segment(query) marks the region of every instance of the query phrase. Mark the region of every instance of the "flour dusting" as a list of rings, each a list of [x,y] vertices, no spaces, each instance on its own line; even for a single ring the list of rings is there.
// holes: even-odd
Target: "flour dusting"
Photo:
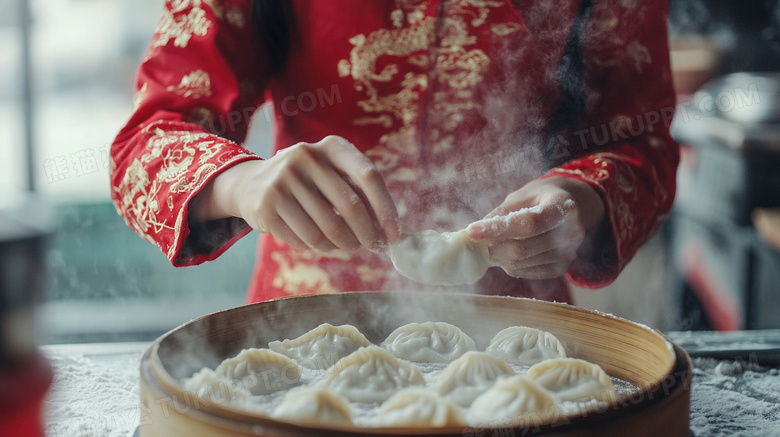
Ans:
[[[505,215],[489,217],[475,222],[469,225],[467,230],[476,230],[482,232],[489,231],[495,233],[499,233],[504,232],[514,225],[522,227],[527,225],[524,216],[531,214],[542,214],[544,205],[540,204],[533,207],[525,208],[511,212]]]
[[[140,410],[138,406],[138,387],[140,354],[124,354],[108,356],[86,356],[79,354],[64,356],[56,354],[46,354],[54,369],[55,374],[46,405],[46,437],[130,437],[140,422]]]
[[[761,435],[766,436],[780,436],[780,378],[777,369],[769,369],[754,363],[735,361],[720,361],[708,358],[695,358],[694,363],[694,376],[691,402],[692,406],[691,428],[696,436],[726,436],[749,437]]]

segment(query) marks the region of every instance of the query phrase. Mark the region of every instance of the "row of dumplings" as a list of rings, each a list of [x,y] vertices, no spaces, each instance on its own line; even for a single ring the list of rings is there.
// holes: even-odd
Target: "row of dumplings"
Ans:
[[[248,404],[250,397],[288,390],[281,402],[273,408],[272,416],[279,419],[315,424],[348,425],[355,423],[350,403],[381,404],[368,426],[439,427],[464,425],[481,426],[500,420],[516,423],[548,421],[558,415],[574,412],[573,402],[608,402],[616,398],[611,380],[599,366],[579,359],[567,358],[564,346],[550,333],[527,327],[510,327],[497,333],[484,352],[477,351],[474,341],[456,326],[442,322],[410,323],[397,329],[379,346],[372,345],[354,326],[324,324],[295,339],[271,342],[268,349],[248,349],[222,362],[215,370],[204,368],[183,383],[187,389],[197,389],[219,382],[224,386],[230,399]],[[440,363],[446,366],[429,387],[416,363]],[[307,369],[325,375],[313,384],[302,384]],[[526,375],[518,375],[512,366],[531,366]]]

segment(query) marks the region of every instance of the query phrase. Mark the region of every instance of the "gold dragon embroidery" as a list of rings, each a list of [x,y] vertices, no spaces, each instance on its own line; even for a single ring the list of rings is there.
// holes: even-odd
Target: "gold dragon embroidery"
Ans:
[[[465,110],[480,110],[480,104],[475,101],[472,90],[482,79],[491,61],[482,49],[476,48],[478,28],[487,25],[493,35],[506,36],[521,28],[517,22],[499,23],[488,20],[493,9],[509,6],[504,0],[463,0],[446,2],[443,21],[439,23],[440,41],[436,41],[437,16],[425,15],[428,1],[399,0],[390,15],[391,28],[381,28],[367,34],[358,34],[348,40],[353,46],[348,58],[340,60],[336,66],[339,76],[353,78],[354,88],[365,97],[356,103],[365,115],[352,121],[357,126],[377,126],[385,131],[377,145],[366,152],[383,174],[387,183],[409,183],[418,179],[419,168],[413,165],[419,149],[419,126],[424,106],[429,105],[427,115],[435,126],[429,133],[430,149],[434,154],[445,153],[453,147],[455,140],[452,133],[463,120]],[[288,293],[300,293],[302,288],[310,293],[331,292],[333,288],[327,272],[317,264],[328,255],[312,253],[309,258],[291,257],[286,251],[272,252],[271,257],[279,268],[272,284]],[[358,271],[363,280],[389,278],[388,270],[364,267]],[[430,102],[423,101],[436,83]],[[363,267],[358,255],[349,261]],[[399,213],[403,214],[406,206],[399,204]],[[388,86],[395,87],[395,91],[387,92]]]
[[[200,36],[205,36],[208,32],[212,24],[205,11],[201,6],[201,0],[170,0],[168,3],[169,7],[164,8],[163,13],[156,29],[152,47],[160,47],[165,46],[172,40],[175,47],[186,48],[193,35]]]
[[[209,75],[206,71],[199,69],[188,74],[182,77],[181,82],[176,86],[170,85],[172,86],[167,87],[167,91],[175,93],[186,98],[198,98],[211,96],[212,92],[211,87],[211,80]]]
[[[156,29],[151,48],[162,47],[173,41],[174,47],[186,48],[193,36],[205,36],[214,25],[208,17],[207,8],[219,20],[225,20],[235,27],[242,28],[246,27],[246,11],[233,4],[224,7],[218,0],[168,0]]]
[[[134,160],[126,170],[122,180],[113,190],[122,199],[118,206],[130,226],[147,240],[154,242],[151,233],[159,233],[166,229],[175,231],[174,241],[178,241],[181,227],[183,212],[178,213],[174,224],[171,224],[171,205],[166,204],[168,211],[163,213],[158,197],[166,186],[171,194],[187,193],[197,191],[212,173],[218,169],[218,165],[210,162],[220,151],[224,145],[224,140],[209,134],[180,131],[165,131],[152,125],[146,130],[153,133],[146,142],[145,152],[141,157]],[[159,169],[151,178],[145,167],[154,162],[159,164]],[[168,256],[172,255],[176,245],[171,245],[168,251]],[[197,159],[197,167],[194,172],[190,171]],[[247,156],[238,154],[232,160]]]

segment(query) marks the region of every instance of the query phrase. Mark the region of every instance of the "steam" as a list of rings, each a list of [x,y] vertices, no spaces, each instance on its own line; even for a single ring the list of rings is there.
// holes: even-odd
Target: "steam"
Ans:
[[[451,131],[452,114],[446,111],[447,93],[454,95],[461,91],[446,80],[458,74],[472,74],[466,70],[454,72],[442,64],[429,71],[429,86],[441,100],[424,108],[427,113],[418,145],[424,152],[420,163],[423,168],[422,177],[402,187],[400,201],[406,210],[401,223],[405,232],[435,231],[442,232],[461,230],[480,220],[502,203],[507,195],[542,175],[561,158],[570,159],[584,151],[569,149],[554,142],[561,130],[575,129],[570,125],[557,126],[551,120],[556,114],[561,89],[576,90],[593,105],[598,105],[599,96],[596,90],[584,88],[580,76],[565,74],[571,71],[560,66],[565,62],[577,64],[566,53],[567,41],[572,40],[572,20],[577,12],[561,13],[559,4],[548,2],[523,2],[520,10],[525,26],[516,32],[527,32],[526,36],[497,37],[491,40],[495,54],[468,92],[473,93],[473,108],[460,110],[459,125]],[[589,21],[587,14],[582,22],[579,40],[574,39],[585,53],[592,52],[611,37],[612,27]],[[404,281],[392,276],[384,285],[385,290],[446,290],[458,292],[474,292],[500,293],[501,289],[485,289],[484,284],[467,287],[443,288]],[[455,6],[445,7],[433,57],[448,53],[447,40],[458,31]],[[528,281],[530,295],[542,298],[550,298],[549,281]],[[640,21],[645,9],[639,4],[621,11],[621,20]],[[487,284],[507,284],[506,280],[497,279],[504,273],[495,267]],[[464,45],[462,57],[476,56],[477,46]],[[457,97],[452,97],[451,102],[460,103]],[[436,152],[449,147],[449,152]]]
[[[172,331],[161,338],[158,353],[163,366],[170,375],[179,380],[188,378],[205,367],[214,369],[227,358],[236,356],[241,350],[249,348],[267,348],[270,342],[298,337],[324,323],[355,325],[372,344],[380,344],[398,327],[412,322],[443,321],[459,327],[473,337],[478,346],[484,348],[501,325],[500,321],[496,323],[473,319],[463,319],[460,315],[464,312],[463,299],[448,299],[446,294],[438,293],[425,294],[398,292],[394,293],[387,292],[362,295],[321,295],[264,302],[215,313],[195,320]],[[322,357],[331,364],[343,357]]]
[[[559,77],[560,51],[539,52],[528,47],[558,47],[569,38],[571,17],[556,12],[560,6],[552,2],[533,2],[523,13],[532,44],[510,38],[497,38],[494,43],[500,45],[500,55],[493,57],[484,75],[488,78],[471,86],[473,109],[464,109],[465,119],[456,119],[457,129],[446,129],[454,121],[433,104],[425,108],[429,113],[425,125],[421,127],[419,148],[426,151],[420,164],[425,177],[405,182],[396,180],[391,188],[398,201],[407,207],[402,222],[405,231],[457,231],[477,222],[503,202],[505,196],[543,174],[554,160],[547,142],[554,130],[549,119],[556,109],[559,87],[576,88],[579,84],[571,77]],[[561,284],[559,280],[522,282],[525,289],[517,290],[520,283],[496,268],[488,270],[484,279],[475,285],[451,286],[424,285],[393,274],[384,281],[382,289],[407,292],[343,296],[312,296],[301,299],[287,299],[251,305],[201,319],[169,335],[160,346],[160,358],[167,371],[180,381],[205,367],[215,368],[226,358],[235,356],[244,348],[265,348],[271,342],[300,336],[323,323],[355,325],[373,344],[379,344],[395,329],[408,323],[438,321],[454,324],[472,337],[478,349],[483,350],[497,331],[518,322],[498,317],[491,319],[477,313],[476,301],[467,296],[454,297],[441,293],[422,294],[415,291],[437,291],[490,294],[509,292],[553,300]],[[580,42],[584,48],[602,43],[608,31],[588,25]],[[334,277],[356,274],[354,260],[335,259],[328,272]],[[441,42],[448,33],[456,31],[445,10]],[[428,79],[432,91],[447,91],[433,83],[443,78],[435,74]],[[505,218],[486,220],[483,225],[503,225]],[[337,363],[341,356],[322,357],[328,363]],[[594,102],[600,97],[592,90],[584,91]],[[233,387],[223,393],[223,398],[243,388]],[[522,213],[532,213],[536,205]],[[386,259],[386,268],[391,269],[390,260]],[[360,256],[376,257],[366,252]]]
[[[448,231],[463,229],[482,218],[502,202],[506,195],[544,173],[552,160],[548,144],[551,126],[549,120],[557,104],[555,100],[562,81],[572,80],[558,75],[562,52],[557,50],[539,51],[537,47],[561,47],[570,35],[571,16],[557,12],[561,5],[551,2],[532,2],[522,11],[529,39],[497,38],[493,43],[499,45],[499,55],[491,57],[487,70],[481,73],[487,78],[469,88],[476,109],[463,109],[464,119],[447,118],[435,105],[427,106],[428,118],[420,133],[422,143],[417,145],[427,152],[421,165],[425,177],[409,182],[394,182],[396,199],[407,206],[408,211],[401,220],[405,231],[439,230]],[[354,305],[343,305],[343,299],[331,295],[306,298],[313,306],[302,313],[299,300],[291,299],[244,307],[233,316],[236,320],[218,316],[220,325],[203,318],[195,323],[198,329],[181,330],[161,348],[162,359],[171,375],[177,378],[187,378],[204,366],[214,368],[225,358],[234,356],[245,347],[267,347],[267,342],[300,336],[322,323],[358,325],[369,340],[378,345],[396,327],[410,322],[443,321],[460,327],[485,345],[501,324],[481,319],[462,319],[464,300],[443,298],[439,295],[421,295],[414,291],[439,291],[493,294],[517,288],[517,282],[497,269],[490,269],[484,280],[474,286],[447,287],[423,285],[393,274],[384,281],[383,290],[405,290],[409,293],[384,293],[382,297],[360,300]],[[548,300],[555,298],[561,281],[527,281],[525,290],[512,290]],[[611,32],[586,21],[580,43],[585,49],[603,43]],[[445,41],[448,34],[455,31],[450,10],[445,10],[439,42]],[[356,264],[348,262],[333,262],[332,275],[349,274]],[[433,72],[428,84],[435,92],[447,92],[435,81],[443,79]],[[644,8],[637,6],[623,20],[639,20]],[[447,138],[448,123],[457,123],[457,137]],[[599,96],[587,88],[584,93],[597,102]],[[386,268],[392,268],[387,258]]]

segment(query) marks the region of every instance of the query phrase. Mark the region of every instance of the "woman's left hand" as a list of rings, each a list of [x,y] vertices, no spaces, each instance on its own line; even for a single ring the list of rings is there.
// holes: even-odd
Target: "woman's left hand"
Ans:
[[[551,177],[532,181],[520,189],[509,194],[503,203],[481,220],[473,223],[467,228],[468,236],[475,241],[486,241],[489,245],[491,265],[500,267],[513,277],[532,279],[544,279],[558,277],[565,274],[576,258],[579,250],[588,233],[595,231],[604,219],[605,207],[599,194],[587,183],[568,177]]]

